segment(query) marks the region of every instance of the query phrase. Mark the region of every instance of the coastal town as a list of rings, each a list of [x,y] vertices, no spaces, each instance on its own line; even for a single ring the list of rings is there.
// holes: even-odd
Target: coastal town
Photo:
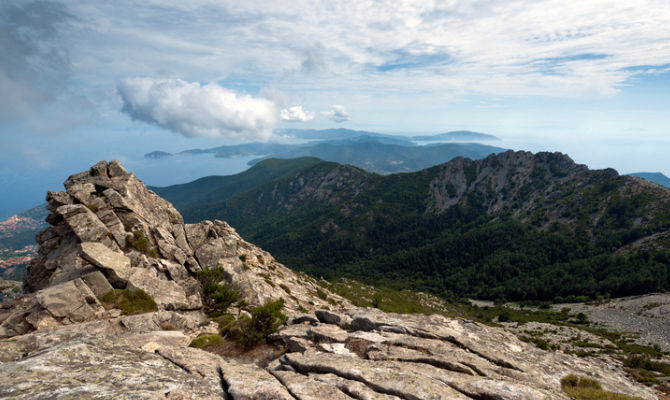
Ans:
[[[14,215],[4,221],[0,221],[0,277],[7,279],[21,280],[26,268],[27,264],[37,255],[38,247],[34,239],[35,234],[46,226],[46,222],[44,222],[44,207],[30,210],[24,213]]]

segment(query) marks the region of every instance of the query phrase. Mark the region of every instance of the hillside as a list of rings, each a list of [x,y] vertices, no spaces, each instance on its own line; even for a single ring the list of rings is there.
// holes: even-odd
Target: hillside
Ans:
[[[162,187],[148,187],[153,191],[172,202],[175,207],[184,208],[192,204],[197,205],[210,203],[224,200],[234,195],[251,189],[276,179],[294,174],[310,166],[323,162],[322,160],[306,157],[292,160],[281,160],[271,159],[260,162],[247,170],[235,175],[225,176],[211,176],[202,178],[189,183]]]
[[[590,170],[559,153],[508,152],[475,161],[462,158],[414,173],[383,176],[368,173],[355,167],[325,162],[307,167],[294,174],[237,194],[223,201],[180,208],[186,220],[193,221],[204,218],[221,218],[235,226],[244,237],[268,249],[283,263],[318,276],[329,278],[344,276],[393,287],[423,290],[445,297],[456,295],[489,298],[561,300],[566,297],[622,296],[670,289],[669,264],[670,191],[633,177],[620,176],[613,170]]]

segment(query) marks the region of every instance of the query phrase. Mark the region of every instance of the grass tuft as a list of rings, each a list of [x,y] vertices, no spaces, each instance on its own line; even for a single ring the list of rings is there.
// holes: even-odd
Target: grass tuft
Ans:
[[[121,309],[121,315],[133,315],[156,311],[157,309],[157,305],[150,295],[140,289],[131,290],[127,289],[112,289],[101,296],[100,301],[108,308],[116,308]]]
[[[634,397],[618,393],[603,390],[599,382],[593,379],[577,376],[573,374],[570,374],[561,379],[561,385],[564,392],[569,396],[576,400],[636,400],[641,399],[638,397]]]
[[[192,340],[188,347],[203,349],[207,347],[219,345],[219,344],[223,343],[223,339],[220,335],[216,334],[203,334]]]

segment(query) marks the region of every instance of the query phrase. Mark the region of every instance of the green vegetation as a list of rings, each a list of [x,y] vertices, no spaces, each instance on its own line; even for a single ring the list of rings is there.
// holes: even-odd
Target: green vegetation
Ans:
[[[219,337],[229,337],[235,340],[239,346],[247,350],[252,348],[266,339],[268,335],[274,332],[287,321],[287,316],[280,312],[285,303],[282,299],[256,307],[251,312],[251,318],[245,315],[238,315],[238,319],[226,311],[234,304],[239,310],[248,306],[247,302],[241,298],[241,292],[238,286],[232,282],[223,268],[219,267],[206,269],[198,272],[198,278],[202,286],[204,307],[210,319],[218,324],[220,335],[213,335]],[[216,338],[208,337],[197,342],[190,344],[194,347],[206,347],[219,343],[209,343]]]
[[[280,284],[279,286],[288,294],[290,295],[291,293],[291,291],[289,287],[288,286],[284,284]]]
[[[240,346],[245,349],[251,349],[259,343],[265,341],[270,334],[276,332],[279,327],[287,322],[287,316],[280,311],[284,305],[283,299],[279,299],[254,308],[251,313],[251,318],[246,316],[242,316],[234,322],[226,326],[224,333],[235,339]]]
[[[603,390],[599,382],[595,380],[570,374],[561,379],[561,384],[564,392],[571,397],[577,400],[635,400],[640,398]]]
[[[131,290],[127,289],[112,289],[101,296],[100,301],[107,307],[120,309],[122,315],[132,315],[156,311],[157,309],[157,305],[150,295],[140,289]]]
[[[385,312],[402,313],[408,314],[417,313],[429,315],[435,313],[441,313],[449,316],[462,315],[457,310],[457,306],[436,298],[419,293],[407,290],[396,290],[370,286],[362,284],[359,282],[347,279],[340,279],[328,287],[328,289],[352,302],[355,305],[361,307],[376,307]]]
[[[554,345],[552,345],[548,342],[545,340],[541,338],[530,336],[519,336],[519,339],[523,341],[535,344],[537,347],[543,350],[553,350],[551,351],[558,349],[558,346]]]
[[[157,258],[157,249],[151,246],[148,238],[144,234],[141,230],[135,230],[132,235],[128,235],[125,240],[134,248],[138,251],[143,253],[149,257],[153,258]]]
[[[229,176],[215,176],[205,177],[189,183],[160,188],[156,187],[149,187],[160,196],[170,201],[176,207],[181,210],[190,205],[209,204],[225,200],[236,194],[244,192],[260,185],[281,177],[290,175],[306,167],[323,162],[319,159],[308,157],[286,160],[270,159],[260,162],[242,173]],[[188,222],[199,222],[203,218],[196,220],[188,220]]]
[[[204,269],[198,272],[197,276],[202,286],[204,298],[203,301],[206,313],[210,313],[220,314],[225,312],[229,306],[241,299],[241,292],[238,286],[231,282],[230,278],[222,267]]]
[[[223,339],[220,335],[216,334],[203,334],[194,339],[193,339],[189,345],[189,347],[200,348],[198,349],[203,349],[210,346],[215,346],[223,343]]]
[[[649,355],[641,355],[630,355],[622,360],[627,372],[635,379],[639,382],[649,385],[658,384],[660,383],[659,377],[670,375],[670,363],[652,360]]]
[[[257,181],[220,198],[195,199],[187,206],[178,206],[187,221],[218,218],[228,221],[246,239],[270,251],[281,263],[329,280],[345,277],[388,288],[430,292],[445,299],[464,297],[515,300],[574,301],[639,294],[670,289],[670,250],[666,247],[617,252],[621,247],[670,228],[670,203],[652,192],[629,190],[627,179],[606,171],[589,171],[573,168],[572,163],[561,155],[543,153],[535,156],[536,166],[529,174],[517,167],[523,157],[509,162],[496,158],[464,163],[453,176],[464,176],[469,185],[465,193],[459,194],[450,178],[444,178],[445,168],[438,166],[417,172],[382,176],[368,173],[357,168],[312,159],[263,161],[253,168]],[[510,177],[502,187],[497,187],[487,172],[505,166]],[[326,186],[328,195],[310,189],[325,182],[344,182]],[[457,195],[458,202],[445,210],[437,205]],[[430,195],[436,186],[440,188],[440,198]],[[490,211],[501,204],[504,208],[494,212]],[[277,167],[277,176],[267,172]]]

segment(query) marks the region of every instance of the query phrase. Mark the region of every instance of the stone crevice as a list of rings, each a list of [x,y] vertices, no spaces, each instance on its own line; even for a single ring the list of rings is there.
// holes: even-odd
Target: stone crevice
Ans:
[[[487,355],[473,349],[465,345],[452,336],[448,336],[440,339],[453,344],[478,356],[498,366],[514,370],[521,372],[525,372],[519,368],[504,360],[498,359]]]
[[[161,352],[160,349],[157,349],[153,352],[169,362],[187,372],[191,374],[195,373],[189,369],[186,365],[177,361],[168,355]],[[199,371],[195,371],[199,376],[204,377],[206,377]]]
[[[223,398],[226,399],[235,400],[233,396],[229,391],[230,386],[228,382],[225,380],[222,368],[220,366],[217,368],[217,372],[219,377],[221,387],[223,394]]]
[[[345,379],[359,382],[364,384],[375,392],[399,397],[404,400],[423,400],[420,398],[397,390],[385,388],[381,386],[369,381],[362,377],[352,373],[348,373],[335,368],[333,368],[326,366],[307,366],[294,362],[288,358],[284,358],[284,361],[290,365],[297,371],[304,374],[315,373],[322,374],[326,374],[330,373]]]

